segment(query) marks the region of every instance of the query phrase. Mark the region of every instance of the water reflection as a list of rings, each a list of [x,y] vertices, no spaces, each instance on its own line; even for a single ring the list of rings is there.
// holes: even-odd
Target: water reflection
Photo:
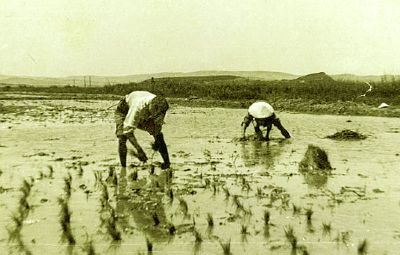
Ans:
[[[161,190],[165,185],[166,176],[166,171],[164,171],[159,175],[151,175],[145,178],[139,178],[137,181],[129,180],[126,175],[126,169],[121,169],[120,178],[118,184],[116,200],[116,211],[118,216],[120,216],[118,223],[122,229],[127,230],[134,228],[139,230],[152,241],[161,242],[170,241],[173,236],[169,234],[168,229],[169,225],[162,200],[163,194]]]
[[[271,139],[269,142],[261,141],[254,139],[249,139],[249,141],[243,142],[241,144],[241,155],[245,166],[248,167],[263,165],[267,170],[272,168],[275,164],[276,159],[281,155],[286,144],[290,143],[290,139],[284,139],[279,138],[275,139]]]
[[[328,179],[328,173],[313,173],[301,172],[301,173],[303,176],[305,181],[309,187],[317,188],[321,188],[326,186]]]

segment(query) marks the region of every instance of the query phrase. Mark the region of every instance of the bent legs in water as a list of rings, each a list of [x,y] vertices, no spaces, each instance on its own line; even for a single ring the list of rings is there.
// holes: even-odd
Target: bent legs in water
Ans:
[[[122,167],[126,167],[127,153],[127,147],[126,143],[127,139],[126,137],[122,135],[123,136],[118,136],[118,151],[119,155],[120,163]]]
[[[280,131],[282,135],[286,138],[290,138],[291,137],[288,131],[284,128],[279,119],[278,117],[273,123],[275,127],[277,127]]]

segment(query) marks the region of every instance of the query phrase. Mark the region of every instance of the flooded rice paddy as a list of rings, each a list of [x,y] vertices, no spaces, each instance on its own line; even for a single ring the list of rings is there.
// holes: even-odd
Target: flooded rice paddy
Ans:
[[[128,158],[130,166],[123,170],[118,166],[117,143],[114,134],[113,109],[106,109],[115,102],[107,101],[29,100],[5,100],[1,103],[6,110],[0,116],[0,254],[248,254],[397,254],[400,247],[400,128],[398,119],[390,118],[293,114],[278,112],[279,117],[293,137],[285,141],[277,129],[272,129],[270,142],[240,141],[240,125],[246,109],[198,108],[172,106],[167,115],[164,132],[172,163],[171,170],[164,171],[159,168],[160,156],[151,152],[151,136],[138,130],[138,138],[150,159],[146,164],[142,164],[132,157]],[[298,172],[299,165],[309,144],[317,145],[326,151],[333,169],[330,174],[310,174]],[[337,141],[324,138],[344,129],[353,130],[367,136],[363,141]],[[250,125],[247,134],[254,133]]]

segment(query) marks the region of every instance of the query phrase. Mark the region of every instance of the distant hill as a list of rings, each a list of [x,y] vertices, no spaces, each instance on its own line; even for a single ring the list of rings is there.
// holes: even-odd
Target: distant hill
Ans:
[[[315,82],[315,81],[319,82],[324,83],[324,84],[335,81],[330,76],[323,72],[318,72],[320,73],[314,73],[299,77],[294,80],[301,82],[299,83]]]
[[[180,77],[220,76],[237,76],[250,79],[267,80],[284,80],[303,79],[309,75],[302,76],[283,72],[259,71],[211,71],[181,72],[167,72],[147,74],[143,74],[119,76],[79,76],[57,77],[45,77],[23,76],[0,75],[0,86],[16,86],[20,85],[39,86],[47,87],[48,86],[86,86],[98,87],[99,86],[119,84],[133,82],[139,82],[153,78]],[[384,80],[389,81],[394,80],[400,80],[400,75],[381,75],[359,76],[351,74],[338,74],[327,76],[335,80],[354,81],[369,81],[376,82]],[[318,79],[318,76],[310,77],[313,79]]]
[[[0,86],[13,85],[51,86],[64,86],[68,85],[73,86],[96,86],[100,86],[134,82],[140,82],[151,78],[180,77],[209,76],[236,76],[245,77],[251,79],[272,80],[293,79],[299,76],[291,74],[279,72],[257,71],[199,71],[195,72],[169,72],[146,74],[119,76],[74,76],[54,78],[52,77],[42,77],[18,76],[0,75]]]

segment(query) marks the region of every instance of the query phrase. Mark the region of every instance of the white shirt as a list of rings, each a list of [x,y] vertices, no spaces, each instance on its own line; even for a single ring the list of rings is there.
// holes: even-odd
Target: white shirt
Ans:
[[[124,133],[128,133],[133,131],[140,123],[148,118],[149,112],[145,110],[148,105],[152,99],[157,96],[147,91],[135,91],[125,96],[127,97],[125,99],[129,106],[129,110],[125,118],[124,125]]]

